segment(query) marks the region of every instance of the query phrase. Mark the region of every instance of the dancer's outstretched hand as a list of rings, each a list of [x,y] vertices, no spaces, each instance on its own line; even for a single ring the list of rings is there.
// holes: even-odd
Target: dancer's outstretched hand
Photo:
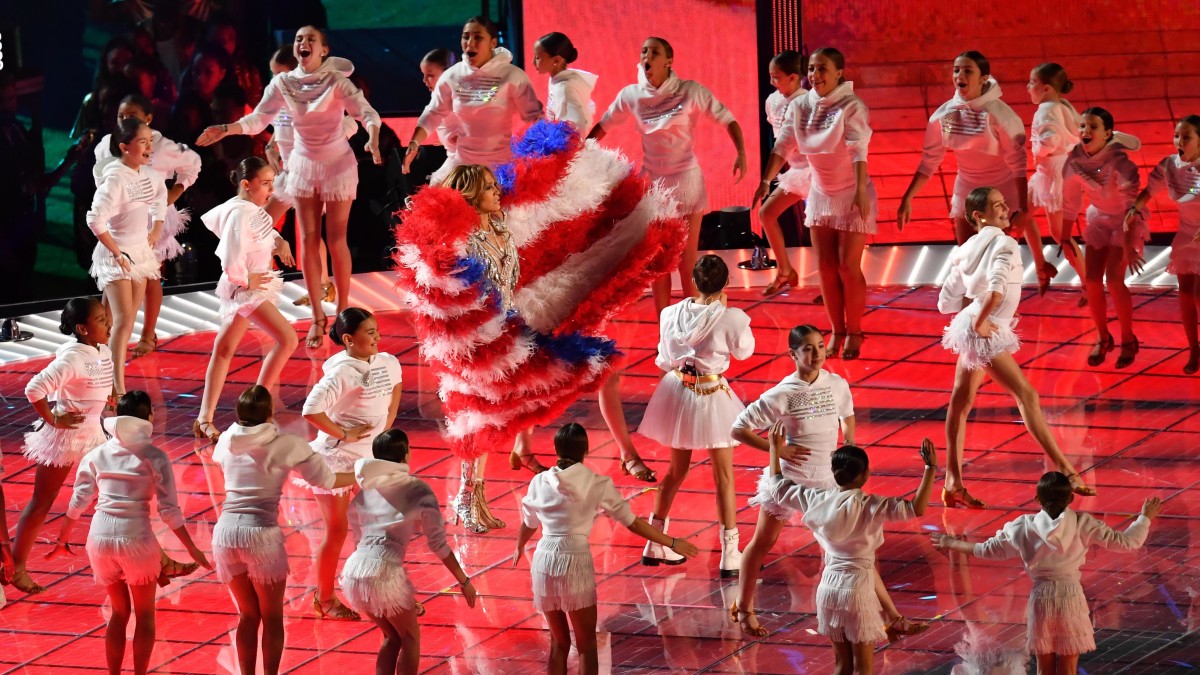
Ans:
[[[276,244],[274,254],[284,266],[295,268],[295,260],[289,244],[284,238],[278,237]]]
[[[1140,275],[1144,271],[1145,261],[1143,252],[1139,251],[1135,248],[1126,248],[1126,257],[1128,265],[1128,270],[1134,274]]]
[[[69,543],[70,542],[60,541],[43,557],[46,560],[50,560],[59,557],[65,557],[74,556],[75,552],[71,550]]]
[[[473,584],[472,580],[468,579],[464,584],[460,585],[460,589],[462,590],[463,596],[467,603],[469,608],[474,608],[476,604],[478,594]]]
[[[926,466],[932,467],[936,468],[938,466],[936,449],[933,443],[929,438],[924,438],[922,444],[920,451],[920,455]]]
[[[752,211],[767,195],[769,190],[769,182],[761,182],[759,186],[754,193],[750,207]]]
[[[935,549],[943,550],[951,548],[954,542],[960,541],[956,538],[947,534],[939,532],[935,532],[930,535],[930,540]]]
[[[374,164],[381,165],[382,161],[379,145],[379,140],[378,135],[372,135],[364,147],[365,150],[371,154]]]
[[[1145,500],[1141,512],[1142,515],[1148,518],[1152,519],[1158,516],[1161,510],[1162,503],[1158,497],[1152,497]]]
[[[203,147],[211,145],[225,138],[228,134],[228,125],[224,124],[208,126],[196,140],[196,145]]]
[[[407,147],[403,163],[402,172],[406,174],[410,173],[411,164],[417,156],[421,147],[418,143],[412,142]]]
[[[899,231],[903,231],[904,226],[911,221],[912,215],[912,208],[911,201],[903,198],[897,211],[897,226]]]
[[[675,538],[674,546],[669,547],[675,552],[689,559],[695,557],[699,551],[696,545],[685,539],[679,538]]]
[[[735,183],[739,182],[744,179],[747,172],[747,162],[746,157],[743,153],[739,153],[736,158],[733,169],[733,174],[735,177]]]

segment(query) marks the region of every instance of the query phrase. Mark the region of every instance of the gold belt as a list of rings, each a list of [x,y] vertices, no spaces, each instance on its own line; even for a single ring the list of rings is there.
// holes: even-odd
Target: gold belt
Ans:
[[[696,394],[701,396],[705,396],[723,391],[732,396],[732,393],[726,383],[721,382],[722,376],[718,374],[690,375],[684,373],[678,369],[674,369],[674,374],[679,377],[684,387]],[[710,388],[700,388],[700,384],[720,383],[719,386]]]

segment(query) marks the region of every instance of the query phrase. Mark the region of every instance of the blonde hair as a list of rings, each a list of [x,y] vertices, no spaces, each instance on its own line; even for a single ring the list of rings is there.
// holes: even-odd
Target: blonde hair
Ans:
[[[493,172],[487,167],[482,165],[460,165],[451,170],[449,174],[444,178],[440,185],[461,192],[468,203],[474,207],[478,207],[482,195],[485,189],[485,179],[489,176],[495,179]]]

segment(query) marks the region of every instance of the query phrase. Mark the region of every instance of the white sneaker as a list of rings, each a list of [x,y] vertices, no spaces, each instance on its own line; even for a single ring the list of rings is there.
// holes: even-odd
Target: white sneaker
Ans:
[[[742,554],[739,550],[740,535],[738,530],[735,528],[724,530],[722,540],[722,551],[719,566],[719,575],[721,579],[735,578],[739,577]]]

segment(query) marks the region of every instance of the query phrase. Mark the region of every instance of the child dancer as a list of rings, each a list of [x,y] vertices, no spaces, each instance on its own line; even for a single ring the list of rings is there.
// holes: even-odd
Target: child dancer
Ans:
[[[452,115],[455,119],[458,133],[455,151],[448,154],[447,160],[430,178],[431,185],[441,184],[455,166],[477,164],[494,168],[511,160],[512,117],[519,116],[523,122],[534,122],[542,117],[542,108],[524,71],[512,64],[512,52],[498,45],[499,28],[489,18],[476,16],[464,23],[461,41],[464,60],[448,68],[437,81],[429,103],[423,112],[406,151],[403,170],[407,173],[422,141]]]
[[[830,470],[832,454],[837,446],[839,429],[846,444],[853,445],[856,435],[853,402],[848,384],[843,378],[822,368],[826,358],[825,343],[818,329],[810,325],[799,325],[788,336],[789,354],[797,371],[766,392],[742,412],[732,426],[731,435],[734,440],[763,451],[769,450],[769,441],[754,433],[782,421],[787,431],[788,444],[780,453],[785,475],[794,482],[816,488],[835,489],[837,484]],[[743,552],[739,577],[739,597],[730,610],[730,616],[749,636],[764,637],[770,632],[758,623],[754,607],[757,583],[765,558],[775,544],[790,514],[766,498],[770,482],[768,469],[764,469],[757,494],[749,503],[760,508],[754,535]],[[877,573],[875,583],[877,596],[887,618],[887,632],[892,639],[926,630],[929,624],[911,622],[899,613]]]
[[[912,218],[912,200],[941,164],[947,149],[954,150],[958,166],[949,214],[955,225],[955,241],[961,245],[975,232],[966,219],[965,198],[975,188],[992,185],[1003,194],[1006,202],[1016,206],[1014,221],[1023,229],[1038,276],[1040,293],[1045,293],[1058,270],[1045,260],[1037,227],[1028,212],[1026,136],[1023,122],[1002,99],[999,84],[991,77],[989,61],[978,51],[966,51],[954,59],[952,78],[956,94],[931,116],[925,137],[923,159],[902,199],[897,216],[900,229]]]
[[[150,166],[165,178],[175,180],[166,193],[167,207],[159,237],[151,244],[160,266],[184,251],[176,239],[186,228],[191,216],[186,210],[181,211],[174,206],[184,191],[196,181],[201,169],[201,160],[198,154],[184,145],[167,138],[157,131],[151,130],[153,147]],[[153,352],[157,345],[155,329],[163,298],[162,284],[160,278],[151,278],[147,280],[143,310],[143,323],[139,340],[132,352],[132,357],[137,358]],[[133,93],[121,100],[117,112],[117,119],[134,118],[149,126],[153,120],[153,103],[142,94]],[[111,148],[111,136],[106,135],[95,148],[96,165],[93,171],[99,187],[107,161],[115,158]]]
[[[344,350],[326,360],[322,366],[323,376],[308,395],[302,410],[305,419],[319,431],[312,448],[323,456],[328,467],[335,472],[352,472],[356,460],[371,457],[371,443],[378,434],[391,427],[396,417],[402,390],[402,375],[400,363],[393,355],[379,351],[380,334],[374,316],[362,309],[350,307],[339,314],[330,332],[330,339]],[[313,610],[321,618],[357,620],[358,616],[339,601],[334,594],[334,583],[340,553],[348,531],[347,511],[353,485],[333,490],[310,486],[320,507],[325,525],[325,534],[317,553],[317,590],[313,598]]]
[[[326,294],[321,284],[322,211],[329,252],[332,262],[338,312],[349,306],[349,288],[352,271],[346,232],[351,202],[356,194],[358,176],[356,159],[344,135],[343,119],[347,111],[366,128],[370,138],[365,147],[377,165],[382,163],[379,151],[379,116],[346,75],[354,67],[344,59],[328,57],[329,49],[325,34],[313,26],[304,26],[297,31],[292,49],[299,65],[295,70],[276,75],[268,85],[255,111],[235,123],[208,127],[199,138],[196,145],[208,146],[231,134],[255,135],[262,132],[285,107],[292,120],[295,145],[287,159],[287,194],[296,202],[296,218],[302,241],[302,268],[309,298],[322,298]],[[319,302],[311,302],[313,320],[305,344],[311,348],[320,348],[328,321]]]
[[[672,47],[664,38],[648,37],[642,45],[637,84],[624,87],[601,120],[590,132],[589,138],[602,139],[613,126],[633,119],[642,135],[643,155],[643,175],[675,189],[681,212],[689,221],[689,238],[678,267],[684,298],[696,295],[689,275],[697,260],[701,218],[709,208],[702,170],[693,149],[695,127],[701,116],[706,116],[725,127],[737,151],[733,172],[738,182],[746,174],[746,161],[742,130],[729,110],[698,82],[678,78],[672,68],[674,52]],[[671,303],[671,275],[665,275],[652,284],[657,314]]]
[[[1120,352],[1116,362],[1116,368],[1125,368],[1132,363],[1139,349],[1139,342],[1133,331],[1132,299],[1125,283],[1126,270],[1130,267],[1140,274],[1142,267],[1144,242],[1149,239],[1149,229],[1144,217],[1135,217],[1130,228],[1124,228],[1125,215],[1135,202],[1139,191],[1138,168],[1125,151],[1140,149],[1140,141],[1130,135],[1114,131],[1112,114],[1103,108],[1093,107],[1085,110],[1082,116],[1080,141],[1069,154],[1063,170],[1063,215],[1065,222],[1074,222],[1082,207],[1082,200],[1085,194],[1089,202],[1083,235],[1086,246],[1086,285],[1090,310],[1097,332],[1097,342],[1088,357],[1088,364],[1094,367],[1102,364],[1108,352],[1114,348],[1114,340],[1108,329],[1107,304],[1104,292],[1106,283],[1112,296],[1121,332]]]
[[[273,402],[269,391],[261,385],[252,385],[241,394],[237,402],[237,421],[221,437],[213,454],[213,460],[220,465],[224,476],[225,501],[213,531],[213,553],[218,578],[228,585],[237,605],[240,617],[236,633],[238,661],[242,673],[254,673],[259,647],[259,627],[262,627],[263,672],[267,675],[277,675],[284,648],[283,604],[289,567],[283,532],[278,524],[280,499],[288,474],[297,471],[309,484],[329,489],[344,487],[353,483],[353,473],[333,473],[307,442],[298,436],[282,433],[273,421]]]
[[[792,103],[787,114],[788,122],[783,126],[752,203],[762,199],[786,158],[796,151],[805,157],[811,170],[811,190],[805,207],[818,261],[823,302],[833,329],[827,353],[828,357],[858,358],[864,337],[861,324],[866,298],[866,283],[861,268],[861,259],[867,235],[875,233],[877,207],[874,187],[867,174],[867,150],[871,134],[866,105],[853,92],[853,84],[842,77],[845,64],[844,56],[834,48],[820,48],[809,57],[808,74],[812,89]]]
[[[759,212],[760,222],[777,261],[776,277],[763,291],[763,296],[771,296],[798,285],[798,274],[791,265],[782,231],[778,221],[780,215],[808,196],[811,178],[806,157],[792,145],[784,160],[789,170],[777,175],[778,186],[763,202]],[[768,68],[769,79],[774,89],[765,102],[766,117],[772,127],[774,140],[778,141],[786,125],[788,113],[793,101],[807,93],[801,82],[807,65],[804,57],[797,51],[785,50],[773,57]],[[758,188],[765,193],[770,184]]]
[[[588,452],[587,432],[577,423],[569,423],[556,432],[554,442],[558,461],[555,467],[534,477],[521,504],[522,520],[513,561],[514,568],[523,555],[525,546],[540,525],[544,530],[535,550],[531,565],[534,608],[545,615],[551,634],[551,648],[548,666],[549,673],[565,673],[573,628],[581,675],[593,675],[599,672],[596,639],[597,603],[594,563],[587,539],[599,509],[635,534],[690,558],[699,552],[689,540],[670,537],[634,515],[629,505],[617,491],[609,477],[596,474],[582,463]]]
[[[269,389],[277,385],[282,369],[298,344],[295,332],[275,304],[282,286],[282,279],[272,267],[272,258],[277,256],[284,265],[294,265],[289,245],[273,227],[273,220],[263,207],[274,190],[274,172],[263,159],[250,157],[243,160],[229,178],[238,188],[238,195],[202,216],[204,225],[221,239],[215,252],[221,260],[223,273],[217,288],[221,320],[208,366],[198,416],[193,425],[194,436],[215,442],[221,435],[212,420],[230,365],[239,343],[252,323],[267,333],[272,345],[262,364],[257,383]]]
[[[86,222],[98,239],[89,273],[95,280],[113,317],[109,346],[113,355],[113,392],[118,396],[125,392],[124,371],[125,359],[137,312],[143,301],[148,279],[158,279],[160,264],[151,246],[160,238],[167,206],[167,194],[162,175],[150,168],[153,146],[153,134],[149,127],[136,117],[120,119],[110,139],[110,152],[116,159],[103,167],[91,208],[86,215]],[[152,224],[147,235],[147,222]]]
[[[435,493],[429,485],[409,472],[410,449],[407,436],[400,429],[389,429],[375,437],[372,443],[372,457],[361,458],[354,462],[355,477],[361,490],[353,502],[362,522],[362,534],[356,549],[347,561],[341,579],[346,596],[353,606],[373,620],[384,635],[375,664],[375,675],[416,675],[420,658],[420,632],[418,617],[425,612],[415,598],[415,590],[404,569],[403,563],[409,542],[418,528],[423,532],[426,546],[454,576],[469,608],[475,606],[477,591],[447,543],[444,521]]]
[[[1168,271],[1178,277],[1180,309],[1183,329],[1189,348],[1189,357],[1183,369],[1184,374],[1193,374],[1200,370],[1200,341],[1197,337],[1197,305],[1200,301],[1200,208],[1200,115],[1187,115],[1176,124],[1173,141],[1177,152],[1161,160],[1149,175],[1146,188],[1141,192],[1125,216],[1125,229],[1134,229],[1138,218],[1153,195],[1166,189],[1168,196],[1179,205],[1179,230],[1173,238]]]
[[[133,390],[122,396],[117,405],[117,416],[104,420],[104,427],[113,437],[89,452],[79,463],[73,492],[56,545],[46,558],[71,554],[68,537],[79,518],[94,500],[98,500],[87,538],[86,549],[96,583],[107,590],[112,609],[104,637],[108,673],[118,675],[121,671],[129,619],[136,616],[133,644],[133,671],[138,675],[147,674],[155,637],[155,593],[162,568],[161,551],[150,521],[150,502],[156,494],[158,515],[180,540],[196,563],[211,570],[211,566],[190,537],[177,498],[171,462],[166,453],[150,444],[153,433],[153,410],[148,393]]]
[[[67,302],[61,314],[59,330],[62,334],[75,336],[75,341],[59,346],[54,360],[26,384],[25,394],[43,423],[36,431],[25,434],[24,456],[37,464],[32,494],[17,522],[12,553],[11,582],[18,590],[30,594],[42,593],[46,589],[34,582],[26,570],[26,564],[37,535],[65,479],[75,464],[89,451],[107,441],[101,425],[101,413],[107,402],[112,401],[113,363],[108,345],[111,324],[108,311],[101,302],[93,298],[76,298]],[[52,396],[55,402],[52,409],[49,401]]]
[[[878,574],[875,568],[875,553],[884,541],[883,527],[886,522],[906,521],[924,515],[932,492],[937,469],[935,448],[929,439],[924,439],[920,452],[925,468],[921,482],[912,501],[896,497],[886,498],[862,492],[870,474],[868,455],[862,449],[852,445],[842,446],[833,453],[831,463],[836,489],[815,488],[795,483],[784,475],[780,455],[789,448],[782,421],[772,427],[770,434],[771,481],[768,498],[775,506],[802,512],[805,525],[811,529],[824,552],[824,568],[817,593],[818,632],[831,640],[835,648],[836,674],[872,674],[875,643],[887,637],[878,618],[882,609],[876,593]]]
[[[942,500],[948,509],[960,505],[974,509],[984,508],[984,503],[970,494],[963,484],[961,463],[966,434],[966,423],[977,391],[987,374],[1014,397],[1026,428],[1046,454],[1071,481],[1077,494],[1093,497],[1097,492],[1085,483],[1058,445],[1045,420],[1036,391],[1024,376],[1012,354],[1019,348],[1019,338],[1013,330],[1020,294],[1022,263],[1016,241],[1004,233],[1009,228],[1009,209],[1001,191],[981,186],[971,191],[965,201],[965,218],[978,232],[951,253],[951,267],[939,294],[938,309],[945,314],[956,314],[942,337],[942,345],[958,355],[953,388],[946,417],[946,429],[948,464]]]
[[[566,67],[578,58],[578,52],[565,34],[558,32],[551,32],[538,39],[534,44],[534,66],[537,72],[550,76],[545,114],[547,119],[571,122],[582,136],[586,136],[592,125],[595,107],[591,97],[598,76],[592,73]]]
[[[1085,279],[1084,262],[1077,244],[1071,234],[1074,222],[1063,218],[1063,168],[1071,151],[1080,141],[1080,114],[1063,96],[1072,92],[1073,86],[1062,65],[1055,63],[1043,63],[1032,70],[1027,87],[1032,103],[1037,106],[1031,126],[1031,141],[1036,173],[1028,182],[1030,208],[1045,208],[1052,236],[1079,277]],[[1080,304],[1086,304],[1088,297],[1086,293],[1080,299]]]
[[[438,152],[435,147],[432,151],[428,150],[422,151],[419,162],[423,166],[441,167],[455,153],[459,133],[456,116],[452,114],[441,119],[436,129],[436,142],[440,144],[442,152]],[[455,55],[447,48],[436,48],[427,53],[420,63],[422,81],[432,94],[443,73],[456,63]],[[421,170],[419,174],[423,180],[433,172]]]
[[[1096,650],[1094,632],[1080,579],[1080,571],[1090,546],[1097,545],[1110,550],[1127,551],[1139,549],[1147,538],[1151,521],[1162,509],[1158,497],[1145,500],[1140,514],[1123,533],[1117,532],[1089,514],[1078,513],[1069,508],[1074,496],[1072,483],[1061,471],[1044,473],[1037,485],[1037,499],[1043,509],[1036,514],[1026,514],[1008,523],[989,540],[975,545],[939,532],[931,535],[933,546],[993,560],[1001,560],[1020,557],[1033,583],[1027,607],[1027,645],[1037,655],[1037,674],[1042,675],[1076,674],[1080,654]]]
[[[740,568],[739,533],[737,529],[732,455],[735,444],[728,431],[744,407],[722,374],[728,367],[731,359],[745,359],[752,355],[755,345],[748,315],[738,308],[730,307],[723,291],[728,281],[728,269],[719,255],[703,255],[691,274],[701,297],[685,300],[667,308],[660,316],[660,340],[656,365],[666,372],[648,403],[639,433],[671,449],[670,468],[662,480],[648,524],[659,522],[664,533],[668,531],[670,508],[689,470],[693,449],[708,450],[716,488],[717,515],[723,531],[719,574],[721,578],[737,577]],[[643,550],[642,565],[681,564],[685,558],[649,540]]]

